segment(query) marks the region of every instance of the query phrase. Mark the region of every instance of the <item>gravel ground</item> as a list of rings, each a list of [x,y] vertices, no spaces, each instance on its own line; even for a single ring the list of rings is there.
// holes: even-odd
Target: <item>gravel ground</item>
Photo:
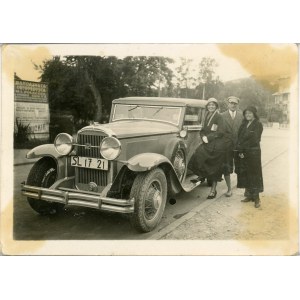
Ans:
[[[176,240],[285,240],[289,238],[289,215],[288,176],[289,172],[286,163],[288,156],[287,152],[278,157],[263,168],[263,172],[265,191],[261,195],[261,208],[254,208],[254,202],[242,203],[240,200],[244,198],[243,194],[244,190],[234,188],[232,197],[228,198],[223,195],[188,220],[183,223],[174,230],[163,237],[161,239]],[[219,185],[225,185],[224,181]]]

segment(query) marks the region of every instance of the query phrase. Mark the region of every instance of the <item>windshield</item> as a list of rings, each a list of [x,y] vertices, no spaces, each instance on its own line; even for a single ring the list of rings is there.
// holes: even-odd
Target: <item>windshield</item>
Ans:
[[[114,110],[112,121],[121,120],[135,119],[150,120],[157,120],[174,124],[174,125],[178,125],[179,123],[181,112],[181,107],[160,106],[158,105],[152,106],[148,105],[116,104]]]

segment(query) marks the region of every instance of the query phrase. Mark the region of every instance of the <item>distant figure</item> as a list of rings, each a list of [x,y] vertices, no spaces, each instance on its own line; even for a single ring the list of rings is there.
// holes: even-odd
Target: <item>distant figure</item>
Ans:
[[[239,127],[241,126],[243,120],[243,116],[242,112],[238,108],[239,103],[240,99],[234,96],[231,96],[227,99],[228,103],[228,110],[222,113],[221,115],[223,119],[224,125],[224,147],[227,149],[226,154],[223,172],[227,187],[227,191],[225,194],[226,197],[231,197],[232,195],[231,180],[230,175],[234,172],[235,159],[234,150],[236,147]]]
[[[219,113],[218,110],[219,107],[218,102],[215,98],[209,98],[206,107],[207,112],[206,113],[204,122],[203,127],[200,131],[200,135],[202,139],[203,143],[198,147],[193,156],[189,165],[189,167],[198,177],[197,179],[191,180],[194,183],[198,183],[202,178],[206,178],[212,182],[211,189],[207,199],[212,199],[216,197],[217,193],[216,188],[217,182],[222,180],[222,174],[225,154],[224,150],[223,141],[223,129],[222,118]]]
[[[263,126],[258,117],[256,107],[250,106],[243,111],[244,119],[238,133],[238,140],[236,150],[238,151],[237,168],[237,176],[238,180],[237,185],[238,188],[245,188],[245,194],[246,198],[240,201],[245,202],[254,201],[256,208],[260,207],[260,202],[259,193],[264,191],[263,182],[261,160],[261,154],[260,141],[263,130]]]

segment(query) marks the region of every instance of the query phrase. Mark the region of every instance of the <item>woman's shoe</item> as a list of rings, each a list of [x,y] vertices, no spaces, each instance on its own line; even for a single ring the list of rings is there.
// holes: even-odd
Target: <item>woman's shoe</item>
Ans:
[[[226,197],[231,197],[232,195],[232,191],[227,191],[225,194]]]
[[[211,192],[207,197],[207,199],[214,199],[216,197],[217,193],[217,191],[213,192]]]
[[[260,206],[260,199],[258,198],[259,199],[255,199],[255,208],[259,208]]]
[[[243,203],[254,201],[253,199],[246,197],[246,198],[241,200],[241,202],[245,202]]]
[[[190,181],[195,184],[200,182],[201,184],[201,178],[199,177],[196,178],[191,180]]]

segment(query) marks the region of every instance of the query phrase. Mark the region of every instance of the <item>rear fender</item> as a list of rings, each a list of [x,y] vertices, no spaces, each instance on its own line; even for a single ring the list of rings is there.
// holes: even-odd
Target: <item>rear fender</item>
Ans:
[[[187,146],[184,141],[178,138],[171,141],[167,144],[165,149],[165,153],[164,153],[166,157],[172,157],[174,152],[175,147],[176,149],[180,148],[183,149],[183,150],[186,155]]]
[[[164,171],[166,175],[168,181],[172,188],[173,193],[177,193],[182,190],[182,186],[170,161],[168,158],[160,154],[154,153],[143,153],[135,156],[130,159],[124,163],[131,171],[136,172],[142,172],[149,171],[157,167],[161,167]]]

